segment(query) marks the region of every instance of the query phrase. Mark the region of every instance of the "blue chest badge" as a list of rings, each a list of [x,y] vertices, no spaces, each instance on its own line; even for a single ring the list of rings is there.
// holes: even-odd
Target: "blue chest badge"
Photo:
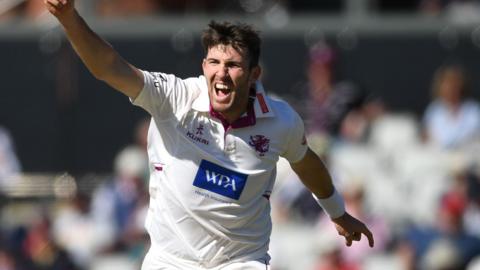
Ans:
[[[193,185],[200,188],[228,197],[232,199],[238,200],[245,186],[248,175],[236,172],[225,168],[208,161],[202,160],[200,164],[199,168],[194,180]]]

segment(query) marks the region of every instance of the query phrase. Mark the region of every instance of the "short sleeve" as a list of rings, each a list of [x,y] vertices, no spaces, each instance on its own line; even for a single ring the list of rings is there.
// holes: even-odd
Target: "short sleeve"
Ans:
[[[296,112],[292,110],[292,121],[290,124],[289,134],[287,138],[288,138],[286,144],[286,149],[282,156],[287,159],[291,163],[295,163],[301,160],[305,155],[308,147],[305,135],[305,130],[303,121],[300,117]]]
[[[198,80],[198,78],[192,78],[184,80],[173,75],[157,72],[152,72],[142,71],[144,78],[144,86],[139,95],[131,101],[134,105],[142,107],[155,118],[158,120],[167,119],[177,116],[181,113],[187,110],[199,93],[198,83],[194,80]]]

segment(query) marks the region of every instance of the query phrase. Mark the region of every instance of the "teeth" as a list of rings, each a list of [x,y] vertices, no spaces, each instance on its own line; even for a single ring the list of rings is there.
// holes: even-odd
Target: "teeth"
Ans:
[[[215,86],[217,89],[221,89],[224,90],[228,89],[228,86],[224,84],[220,83],[216,83]]]

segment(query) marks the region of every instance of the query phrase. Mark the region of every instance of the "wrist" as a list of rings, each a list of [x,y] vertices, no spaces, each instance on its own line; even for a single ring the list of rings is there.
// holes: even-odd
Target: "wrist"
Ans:
[[[315,194],[311,193],[313,197],[322,208],[329,216],[331,219],[335,219],[340,217],[344,215],[346,211],[345,210],[345,204],[343,199],[338,192],[334,189],[334,190],[333,194],[326,198],[318,198]]]

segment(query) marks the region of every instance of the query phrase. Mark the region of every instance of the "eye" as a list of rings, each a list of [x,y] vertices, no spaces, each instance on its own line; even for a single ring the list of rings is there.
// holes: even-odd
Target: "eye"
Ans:
[[[240,68],[242,67],[240,63],[236,62],[231,62],[226,65],[230,68]]]
[[[208,64],[213,65],[219,64],[219,61],[215,59],[208,59],[207,62]]]

